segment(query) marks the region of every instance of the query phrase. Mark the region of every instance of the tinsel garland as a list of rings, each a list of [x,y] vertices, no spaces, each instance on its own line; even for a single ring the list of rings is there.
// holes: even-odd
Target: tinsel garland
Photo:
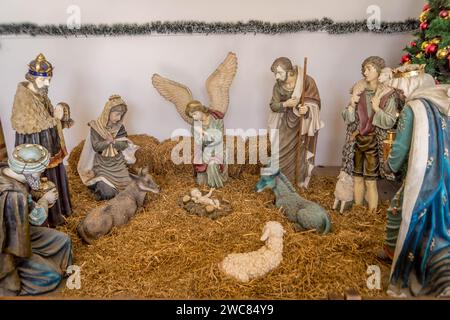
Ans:
[[[60,36],[64,37],[77,36],[127,36],[140,35],[163,34],[167,35],[174,34],[204,34],[208,35],[216,34],[220,35],[227,34],[262,34],[271,35],[302,32],[325,32],[331,34],[346,34],[360,32],[368,32],[388,34],[397,33],[408,33],[417,29],[418,25],[418,21],[414,19],[410,19],[400,22],[381,22],[380,28],[369,29],[366,20],[358,21],[336,22],[328,18],[323,18],[319,20],[295,21],[276,23],[252,20],[247,22],[207,22],[193,21],[163,22],[159,21],[142,24],[85,24],[80,26],[80,28],[69,29],[66,25],[39,25],[31,23],[20,23],[0,24],[0,36],[11,35],[50,36]]]

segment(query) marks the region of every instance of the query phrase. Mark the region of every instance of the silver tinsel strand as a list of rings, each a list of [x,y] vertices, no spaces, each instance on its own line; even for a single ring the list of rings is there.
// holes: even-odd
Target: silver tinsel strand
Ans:
[[[384,34],[403,33],[410,33],[418,28],[419,22],[414,19],[410,19],[400,22],[382,22],[379,28],[369,29],[365,20],[360,21],[335,22],[331,19],[325,17],[320,20],[300,21],[295,21],[276,23],[252,20],[247,22],[214,22],[210,23],[197,21],[163,22],[159,21],[142,24],[124,24],[120,23],[108,25],[104,24],[86,24],[77,29],[71,29],[64,25],[39,25],[31,23],[20,23],[0,24],[0,36],[22,35],[37,36],[57,36],[61,37],[82,36],[124,36],[162,34],[164,35],[177,34],[203,34],[208,35],[239,34],[262,34],[271,35],[302,32],[325,32],[331,34],[346,34],[360,32],[368,32]]]

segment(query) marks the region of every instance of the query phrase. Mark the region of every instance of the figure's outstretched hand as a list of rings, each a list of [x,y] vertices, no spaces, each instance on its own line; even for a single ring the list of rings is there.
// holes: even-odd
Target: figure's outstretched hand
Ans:
[[[55,203],[58,198],[58,192],[56,188],[54,188],[44,194],[42,197],[43,198],[48,201],[49,206],[51,206]]]

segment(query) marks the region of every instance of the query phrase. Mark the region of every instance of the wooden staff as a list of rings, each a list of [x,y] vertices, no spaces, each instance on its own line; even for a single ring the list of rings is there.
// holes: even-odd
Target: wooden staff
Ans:
[[[298,142],[296,152],[296,165],[295,169],[296,181],[297,185],[300,183],[299,178],[299,174],[301,169],[301,165],[300,158],[302,145],[302,125],[303,115],[300,115],[299,120]],[[303,75],[303,85],[302,92],[300,100],[300,106],[304,105],[305,97],[306,86],[307,68],[307,57],[304,58]]]
[[[6,143],[4,138],[2,126],[1,121],[0,122],[0,161],[5,160],[6,160],[8,156],[7,155]]]

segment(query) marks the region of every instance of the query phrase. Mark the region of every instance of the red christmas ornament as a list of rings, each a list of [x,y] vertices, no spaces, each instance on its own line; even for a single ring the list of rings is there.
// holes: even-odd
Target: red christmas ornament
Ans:
[[[430,9],[430,8],[429,4],[425,4],[423,7],[423,11],[426,11]]]
[[[404,54],[406,55],[403,55],[401,59],[401,63],[404,64],[411,61],[411,58],[409,54]]]
[[[446,18],[447,18],[449,14],[447,10],[442,10],[439,14],[440,17],[445,19]]]
[[[420,25],[420,30],[424,31],[425,30],[428,28],[428,23],[426,22],[422,22]]]
[[[416,47],[417,46],[417,42],[416,41],[412,41],[410,44],[411,47]]]
[[[435,54],[437,52],[438,46],[437,44],[432,43],[428,45],[425,49],[426,54]]]

